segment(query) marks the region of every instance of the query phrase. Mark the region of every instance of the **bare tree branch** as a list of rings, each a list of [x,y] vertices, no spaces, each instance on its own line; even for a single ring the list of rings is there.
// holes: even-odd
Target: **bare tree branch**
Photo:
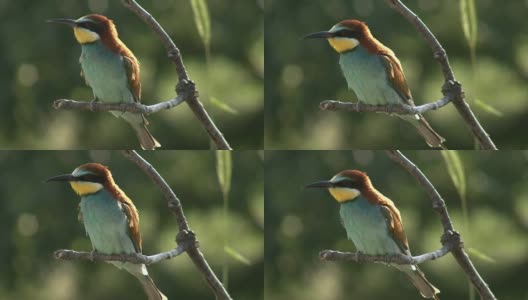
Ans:
[[[189,245],[185,250],[199,271],[204,277],[207,283],[215,295],[216,299],[227,300],[232,300],[226,289],[218,279],[208,264],[200,250],[197,247],[197,242],[195,234],[191,230],[184,214],[182,206],[180,201],[173,191],[163,178],[150,163],[149,163],[135,151],[131,150],[122,150],[124,156],[132,161],[142,170],[156,183],[163,193],[168,203],[169,210],[174,214],[179,228],[179,232],[176,238],[178,245],[186,244]]]
[[[446,237],[454,234],[460,238],[460,236],[455,232],[444,201],[435,188],[428,179],[415,164],[414,164],[398,150],[387,150],[386,152],[389,157],[414,177],[418,182],[427,192],[432,202],[434,210],[440,215],[442,225],[444,229],[444,238],[441,240],[445,247],[447,241]],[[487,300],[496,300],[496,298],[485,281],[482,278],[464,250],[462,241],[451,245],[451,252],[464,272],[466,273],[475,288],[479,293],[482,299]]]
[[[471,110],[468,104],[465,100],[465,96],[461,86],[456,80],[453,72],[450,66],[447,54],[439,42],[434,35],[417,15],[415,14],[399,0],[386,0],[387,4],[403,16],[411,23],[428,43],[432,50],[434,57],[440,64],[445,81],[442,91],[443,95],[448,98],[454,104],[462,118],[470,128],[473,134],[477,139],[482,149],[491,150],[498,150],[488,134],[483,128]]]
[[[403,104],[401,105],[371,105],[360,102],[353,103],[349,102],[344,102],[332,100],[327,100],[320,103],[320,110],[335,111],[340,110],[354,112],[378,112],[390,114],[396,113],[401,115],[410,114],[421,114],[431,110],[435,110],[447,105],[450,101],[449,97],[445,97],[441,99],[434,102],[425,104],[420,106],[412,106]]]
[[[180,104],[184,101],[183,97],[179,96],[178,97],[152,105],[145,105],[138,103],[128,103],[110,104],[110,103],[78,101],[66,99],[59,99],[54,101],[53,106],[55,109],[68,110],[82,110],[95,112],[108,111],[118,111],[136,113],[151,114],[163,110],[167,110]]]
[[[172,250],[149,256],[137,253],[129,254],[113,254],[109,255],[96,252],[80,252],[72,250],[62,249],[54,252],[54,256],[56,259],[69,260],[88,260],[93,262],[114,261],[129,262],[135,264],[144,264],[149,265],[178,256],[185,251],[191,246],[187,244],[183,244]]]
[[[446,244],[439,250],[417,256],[399,255],[369,255],[358,252],[353,253],[330,250],[324,250],[320,252],[319,256],[321,260],[330,261],[351,261],[359,263],[368,262],[381,262],[389,264],[410,264],[415,265],[423,263],[427,261],[434,260],[444,256],[451,251],[451,244]]]
[[[144,9],[134,0],[122,0],[123,4],[132,11],[140,18],[157,34],[167,51],[169,59],[174,63],[179,79],[176,89],[177,94],[182,96],[185,100],[208,134],[210,138],[215,144],[217,149],[226,150],[231,150],[231,148],[208,114],[199,100],[195,84],[190,79],[187,72],[179,49],[158,22]]]

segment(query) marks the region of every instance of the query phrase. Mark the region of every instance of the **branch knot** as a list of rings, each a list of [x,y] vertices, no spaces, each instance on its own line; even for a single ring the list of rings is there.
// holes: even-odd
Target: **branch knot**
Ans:
[[[451,98],[459,97],[460,96],[464,97],[464,93],[462,87],[462,86],[458,81],[450,80],[446,80],[442,87],[442,93],[447,96]]]
[[[177,94],[182,96],[186,100],[192,98],[198,98],[199,96],[198,92],[196,88],[196,84],[191,80],[187,79],[181,79],[176,86],[176,90]]]
[[[180,55],[179,49],[175,47],[174,48],[170,48],[168,51],[168,57],[171,61],[172,60],[179,57]]]
[[[460,235],[457,231],[448,230],[442,235],[441,240],[442,245],[447,246],[451,249],[459,248],[460,249],[464,247],[464,245]]]
[[[445,59],[447,55],[445,49],[443,49],[440,45],[439,49],[437,49],[433,52],[433,56],[436,60],[440,60]]]
[[[199,247],[199,243],[196,237],[196,234],[191,230],[180,230],[176,236],[176,241],[178,245],[184,245],[186,249],[188,249],[192,247],[197,248]]]

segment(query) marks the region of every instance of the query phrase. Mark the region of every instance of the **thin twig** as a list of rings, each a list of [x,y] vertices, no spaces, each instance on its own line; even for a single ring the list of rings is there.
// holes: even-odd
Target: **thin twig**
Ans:
[[[215,295],[217,299],[226,300],[232,300],[226,289],[218,279],[208,264],[200,250],[196,246],[196,236],[191,230],[184,214],[182,206],[180,201],[173,191],[163,178],[150,163],[149,163],[135,151],[131,150],[122,150],[124,156],[136,164],[142,170],[146,173],[146,175],[154,181],[162,191],[168,203],[168,207],[175,216],[179,227],[179,232],[176,238],[178,245],[185,243],[192,244],[185,250],[199,271],[204,277],[207,283]]]
[[[190,79],[187,72],[179,49],[170,37],[152,15],[149,13],[134,0],[122,0],[123,4],[132,11],[140,18],[157,34],[167,51],[169,59],[175,64],[176,72],[179,78],[179,81],[176,87],[177,94],[183,97],[210,137],[218,149],[225,150],[231,150],[230,146],[216,126],[199,100],[195,84]]]
[[[320,110],[335,111],[340,110],[354,112],[378,112],[390,114],[396,113],[401,115],[410,114],[421,114],[431,110],[435,110],[447,105],[450,101],[449,97],[445,97],[441,99],[434,102],[418,106],[412,106],[404,104],[398,105],[371,105],[360,102],[353,103],[349,102],[344,102],[333,100],[327,100],[320,103]]]
[[[55,109],[70,110],[82,110],[95,112],[110,111],[116,111],[136,113],[151,114],[163,110],[167,110],[180,104],[184,101],[183,97],[179,96],[178,97],[152,105],[145,105],[138,103],[124,103],[114,104],[99,102],[93,102],[78,101],[66,99],[59,99],[54,101],[53,106]]]
[[[414,177],[418,182],[427,192],[432,202],[434,210],[440,215],[442,225],[444,229],[444,235],[442,239],[444,246],[447,240],[456,241],[457,236],[459,239],[459,243],[453,242],[451,252],[464,272],[465,272],[480,295],[483,300],[497,300],[487,284],[480,275],[464,250],[463,244],[460,240],[460,235],[455,232],[444,201],[438,192],[428,179],[415,164],[414,164],[398,150],[387,150],[386,152],[389,157]]]
[[[473,134],[477,139],[482,149],[491,150],[498,150],[488,134],[483,128],[473,113],[468,104],[465,100],[465,96],[461,86],[456,80],[449,63],[448,57],[446,52],[434,35],[417,15],[408,8],[399,0],[386,0],[387,4],[408,20],[417,30],[426,41],[431,48],[434,57],[440,64],[445,81],[442,91],[443,95],[451,100],[457,109],[462,118],[470,128]]]
[[[451,249],[451,244],[446,244],[439,250],[417,256],[412,256],[400,254],[390,255],[369,255],[358,252],[353,253],[330,250],[325,250],[320,252],[319,256],[321,260],[332,261],[351,261],[360,263],[367,262],[381,262],[389,264],[402,264],[400,265],[409,264],[416,265],[428,261],[437,259],[449,253]]]
[[[54,252],[54,256],[56,259],[69,260],[87,260],[95,262],[110,261],[116,261],[127,262],[135,264],[144,264],[148,265],[172,258],[178,256],[188,248],[188,244],[183,244],[172,250],[149,256],[137,253],[129,254],[115,254],[109,255],[96,252],[80,252],[72,250],[62,249]]]

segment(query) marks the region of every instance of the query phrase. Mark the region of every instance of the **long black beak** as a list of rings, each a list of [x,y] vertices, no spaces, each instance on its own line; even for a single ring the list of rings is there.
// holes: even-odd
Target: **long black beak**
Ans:
[[[69,174],[63,174],[65,175],[61,175],[55,176],[50,178],[45,181],[46,183],[54,181],[65,181],[70,182],[68,181],[73,181],[76,179],[73,175]]]
[[[318,32],[310,34],[305,36],[304,39],[317,38],[325,38],[325,39],[334,37],[333,33],[326,31],[320,31],[322,32]]]
[[[333,187],[333,183],[329,181],[318,181],[320,182],[316,182],[306,185],[305,188],[329,188]]]
[[[72,27],[76,26],[76,20],[68,19],[51,19],[46,21],[49,23],[59,23],[68,25]]]

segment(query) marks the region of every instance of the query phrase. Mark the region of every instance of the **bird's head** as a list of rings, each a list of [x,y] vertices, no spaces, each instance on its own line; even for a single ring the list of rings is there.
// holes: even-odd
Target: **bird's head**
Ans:
[[[305,39],[312,38],[325,38],[329,43],[338,53],[342,53],[353,50],[359,45],[364,42],[365,38],[371,36],[368,26],[363,22],[356,20],[344,20],[335,25],[328,31],[323,31],[310,34],[304,37]]]
[[[366,173],[356,170],[346,170],[337,174],[328,181],[323,181],[315,182],[306,186],[306,188],[326,188],[337,202],[341,203],[353,200],[366,191],[372,189],[372,185],[369,178]]]
[[[91,14],[82,17],[76,20],[70,19],[54,19],[48,20],[48,22],[59,23],[68,25],[73,28],[76,39],[80,44],[86,44],[95,42],[102,39],[117,38],[117,31],[112,21],[103,15],[95,14]]]
[[[114,183],[111,173],[107,167],[97,163],[89,163],[80,166],[74,170],[71,174],[60,175],[47,179],[46,182],[58,181],[69,182],[73,190],[80,196],[97,193],[106,186],[112,186]]]

